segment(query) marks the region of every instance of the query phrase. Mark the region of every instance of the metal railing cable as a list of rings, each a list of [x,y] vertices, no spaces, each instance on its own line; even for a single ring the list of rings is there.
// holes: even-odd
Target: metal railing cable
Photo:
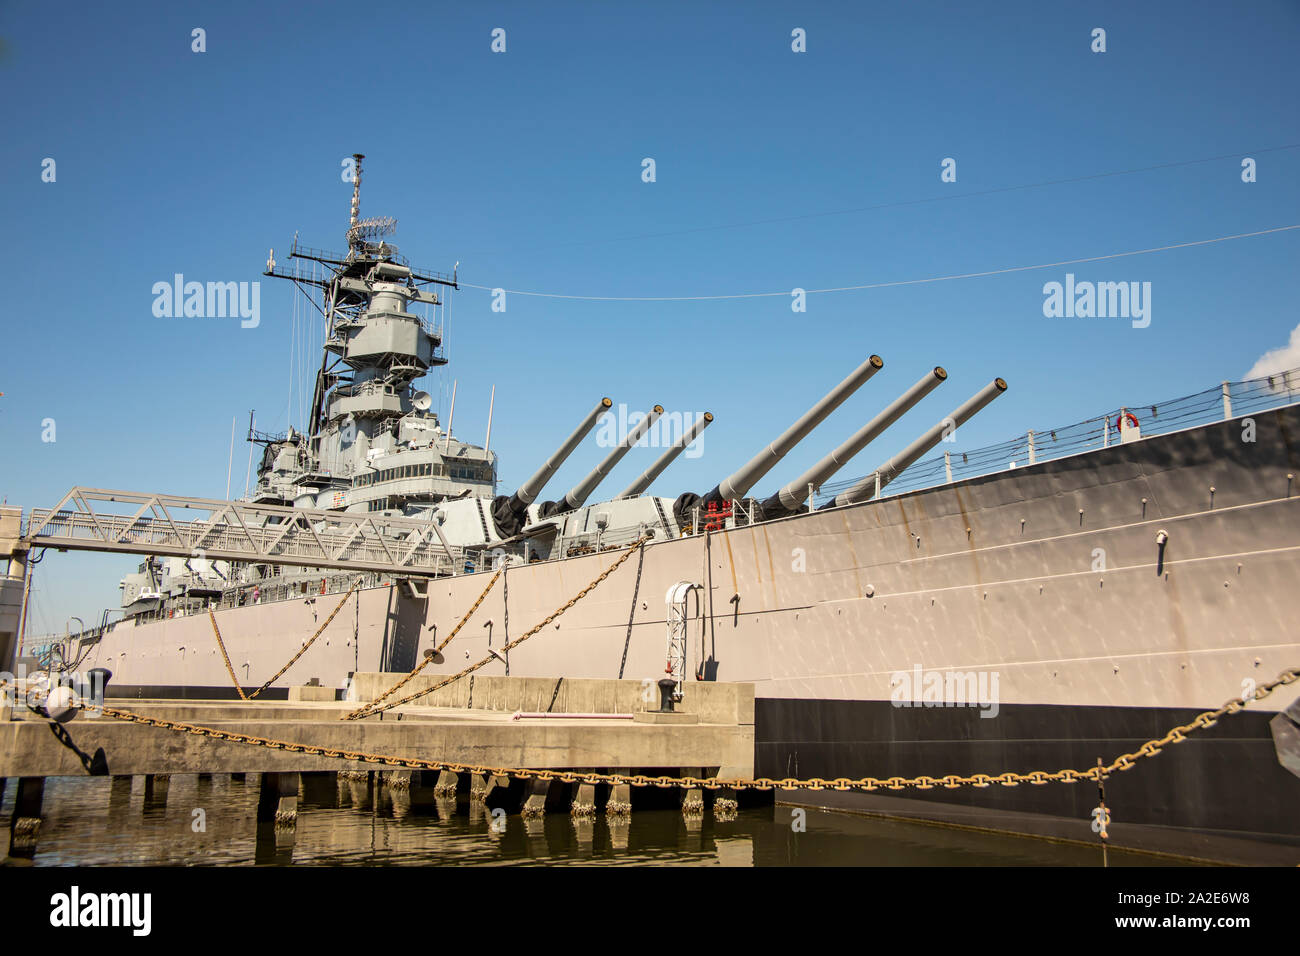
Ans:
[[[1300,402],[1300,367],[1241,381],[1225,383],[1168,401],[1125,405],[1073,424],[1054,428],[1033,429],[1033,464],[1120,444],[1121,434],[1114,422],[1125,413],[1137,416],[1143,439],[1231,418],[1239,418]],[[960,451],[952,450],[918,462],[889,484],[886,495],[891,496],[947,483],[950,468],[952,481],[1005,471],[1030,464],[1030,431],[1002,442]],[[815,504],[823,504],[869,476],[863,476],[827,483],[816,491]]]

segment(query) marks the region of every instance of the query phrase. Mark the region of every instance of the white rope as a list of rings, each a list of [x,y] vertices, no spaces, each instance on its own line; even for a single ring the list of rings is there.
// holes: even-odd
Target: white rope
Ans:
[[[1300,223],[1262,230],[1115,253],[969,273],[945,275],[914,279],[804,290],[805,295],[866,290],[932,283],[1015,273],[1122,258],[1279,233],[1300,228]],[[791,296],[791,290],[717,295],[677,296],[604,296],[564,294],[510,289],[502,289],[506,294],[558,299],[592,301],[652,302],[677,301],[706,301]],[[463,287],[493,292],[499,287],[462,283]]]

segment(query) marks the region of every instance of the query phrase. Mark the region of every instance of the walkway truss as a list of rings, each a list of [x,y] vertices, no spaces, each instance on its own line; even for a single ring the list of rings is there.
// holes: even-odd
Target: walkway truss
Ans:
[[[464,549],[449,546],[436,523],[424,520],[215,500],[75,487],[52,509],[32,509],[23,541],[28,547],[138,554],[378,572],[414,577],[431,577],[457,573],[464,568]]]

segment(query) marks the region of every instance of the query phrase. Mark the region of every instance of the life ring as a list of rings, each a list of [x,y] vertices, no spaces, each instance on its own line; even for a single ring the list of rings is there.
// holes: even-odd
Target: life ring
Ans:
[[[1139,427],[1138,419],[1131,413],[1123,413],[1116,418],[1115,427],[1116,431],[1122,431],[1121,421],[1126,417],[1131,427],[1135,428]]]

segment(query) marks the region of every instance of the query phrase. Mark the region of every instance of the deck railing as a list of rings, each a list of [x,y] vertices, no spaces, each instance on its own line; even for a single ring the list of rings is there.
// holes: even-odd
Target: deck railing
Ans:
[[[1134,403],[1114,408],[1108,412],[1065,427],[1033,429],[1006,441],[965,451],[941,444],[944,450],[913,465],[883,490],[886,497],[1102,448],[1122,441],[1116,421],[1131,414],[1137,421],[1141,438],[1145,438],[1282,407],[1300,401],[1300,368],[1256,378],[1230,382],[1172,400],[1152,403]],[[827,483],[815,493],[815,507],[823,504],[863,479],[859,477]]]

